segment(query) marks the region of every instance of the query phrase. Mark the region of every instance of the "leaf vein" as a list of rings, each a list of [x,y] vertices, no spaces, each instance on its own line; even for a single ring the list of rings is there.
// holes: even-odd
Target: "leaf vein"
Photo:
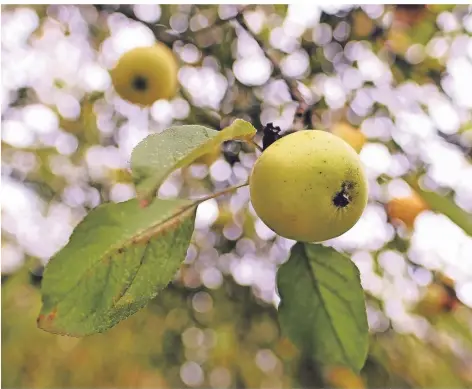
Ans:
[[[122,291],[116,301],[112,305],[111,309],[115,308],[115,307],[123,297],[132,285],[140,269],[144,262],[149,245],[149,242],[144,249],[140,258],[139,263],[134,274],[133,274],[132,278],[128,284]]]
[[[329,324],[333,331],[337,342],[346,361],[350,360],[346,353],[339,335],[337,330],[333,323],[333,319],[330,313],[326,307],[326,302],[324,298],[318,285],[318,280],[316,276],[315,272],[310,262],[310,259],[306,252],[306,248],[304,248],[304,254],[306,261],[305,263],[308,269],[308,272],[311,279],[314,287],[316,291],[319,296],[320,300],[325,312],[328,317]],[[317,261],[314,262],[318,263]]]
[[[348,276],[347,276],[339,271],[339,270],[335,268],[323,261],[318,261],[315,257],[314,262],[315,262],[322,267],[323,267],[329,270],[333,273],[339,276],[343,281],[348,282],[350,281]]]
[[[320,284],[333,294],[339,298],[340,300],[344,301],[348,309],[351,313],[357,328],[360,332],[362,332],[362,328],[360,327],[360,323],[358,322],[356,313],[355,312],[352,308],[351,300],[350,302],[346,297],[341,295],[337,290],[327,283],[325,283],[320,280]]]
[[[87,274],[91,272],[97,267],[103,263],[103,262],[111,252],[115,252],[117,249],[131,245],[132,243],[136,241],[136,236],[140,237],[145,234],[142,232],[136,235],[119,245],[111,246],[109,250],[102,254],[101,258],[85,271],[84,270],[84,274],[78,282],[74,285],[63,295],[61,297],[62,301],[66,298],[76,290],[76,288],[80,286],[84,278]],[[148,232],[159,226],[164,226],[168,223],[181,216],[191,209],[195,207],[199,202],[195,202],[183,208],[177,213],[170,216],[166,219],[146,229],[144,232]],[[59,300],[56,304],[56,306],[61,303]]]

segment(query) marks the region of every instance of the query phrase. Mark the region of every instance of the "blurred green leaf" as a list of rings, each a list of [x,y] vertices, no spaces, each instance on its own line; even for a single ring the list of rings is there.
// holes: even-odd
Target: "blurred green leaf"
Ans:
[[[458,315],[457,311],[455,315],[448,312],[445,312],[436,316],[434,322],[434,326],[439,329],[443,330],[456,335],[460,340],[464,348],[466,348],[470,351],[472,351],[472,333],[470,327],[470,320],[472,320],[472,313],[468,307],[462,306]]]
[[[273,4],[274,9],[277,14],[283,16],[287,13],[288,5],[286,4]]]
[[[410,34],[412,42],[421,44],[426,45],[434,35],[437,30],[436,26],[434,23],[434,16],[430,21],[428,17],[428,19],[420,22],[414,28],[410,30]]]
[[[362,369],[367,357],[368,347],[368,328],[364,295],[360,280],[359,272],[354,263],[345,256],[331,248],[318,245],[297,243],[293,248],[289,260],[279,269],[277,283],[281,301],[279,308],[279,318],[282,328],[296,345],[311,354],[315,361],[328,365],[346,365],[358,372]]]
[[[210,152],[216,147],[225,141],[232,140],[249,140],[256,134],[256,130],[250,123],[237,118],[231,125],[220,131],[213,130],[199,125],[187,125],[171,127],[162,133],[149,135],[134,148],[131,157],[131,165],[133,178],[136,186],[138,199],[144,205],[151,201],[159,187],[174,170],[187,166],[201,156]]]
[[[387,368],[391,374],[398,375],[405,381],[415,388],[471,388],[462,379],[458,367],[451,363],[454,358],[454,353],[449,349],[440,349],[427,341],[423,341],[410,334],[397,333],[390,331],[376,337],[371,352],[378,362]],[[395,386],[391,385],[390,387],[404,387],[399,385]]]
[[[418,179],[414,176],[405,177],[405,181],[416,191],[417,191],[426,202],[432,210],[439,212],[450,218],[453,222],[464,230],[468,235],[472,236],[472,216],[456,205],[453,199],[449,197],[439,195],[438,193],[422,189],[418,183]]]
[[[404,389],[411,388],[411,386],[397,375],[390,372],[378,361],[376,357],[370,355],[366,362],[365,366],[362,370],[362,375],[366,383],[368,388],[383,388],[394,387],[398,388],[400,387]]]
[[[139,207],[136,199],[121,203],[109,203],[101,205],[90,212],[75,229],[68,244],[52,258],[45,269],[41,292],[43,305],[38,320],[38,326],[46,331],[58,334],[74,336],[82,336],[105,331],[139,310],[162,289],[169,283],[185,258],[193,229],[196,204],[186,200],[157,200],[145,210]]]

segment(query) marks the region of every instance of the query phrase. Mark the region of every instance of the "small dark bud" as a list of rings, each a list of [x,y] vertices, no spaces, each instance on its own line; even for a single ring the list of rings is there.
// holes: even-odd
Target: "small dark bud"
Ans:
[[[237,142],[232,141],[228,141],[223,143],[222,148],[222,152],[225,160],[232,166],[236,163],[240,161],[239,157],[239,153],[241,149],[241,144]]]
[[[44,268],[43,266],[39,266],[31,270],[30,271],[30,281],[33,286],[40,287],[43,276]]]
[[[273,123],[267,123],[267,124],[263,129],[263,150],[267,149],[268,147],[281,137],[280,134],[281,130],[279,126],[274,126]]]

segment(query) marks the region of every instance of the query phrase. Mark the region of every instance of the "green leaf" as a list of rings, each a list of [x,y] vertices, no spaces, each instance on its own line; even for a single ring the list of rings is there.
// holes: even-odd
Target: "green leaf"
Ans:
[[[432,210],[442,213],[449,218],[458,226],[464,230],[468,235],[472,236],[472,216],[455,204],[454,200],[448,196],[442,196],[435,192],[425,190],[420,187],[418,183],[418,178],[410,176],[405,178],[405,181],[421,196]]]
[[[131,169],[137,192],[137,197],[143,207],[151,202],[159,187],[174,170],[187,166],[203,155],[208,153],[225,141],[232,140],[250,140],[256,134],[256,130],[250,123],[237,118],[230,126],[220,131],[213,130],[199,125],[187,125],[171,127],[161,133],[149,135],[134,148],[131,157]]]
[[[404,334],[392,331],[386,333],[377,335],[370,351],[375,358],[393,374],[401,376],[402,379],[409,383],[411,388],[471,388],[460,375],[460,364],[457,363],[457,357],[451,349],[446,347],[439,347],[432,342],[425,341],[411,334]],[[417,362],[427,360],[427,367]],[[389,385],[390,388],[397,387],[405,387],[400,385]]]
[[[318,362],[325,365],[345,365],[358,372],[362,369],[367,357],[368,347],[368,327],[365,304],[365,300],[358,269],[350,259],[333,249],[319,245],[297,243],[292,249],[290,259],[278,270],[277,281],[278,289],[281,299],[278,311],[281,327],[296,345]]]
[[[48,332],[79,337],[107,330],[145,306],[161,290],[167,286],[184,260],[193,231],[196,203],[186,200],[165,200],[157,199],[152,205],[145,209],[140,208],[137,200],[133,199],[122,203],[106,203],[92,210],[75,229],[67,245],[54,256],[47,265],[42,282],[42,307],[38,320],[38,326]]]

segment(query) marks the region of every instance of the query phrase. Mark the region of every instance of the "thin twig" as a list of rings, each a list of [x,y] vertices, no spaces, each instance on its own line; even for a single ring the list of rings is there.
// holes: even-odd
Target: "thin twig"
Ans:
[[[305,99],[298,88],[296,81],[290,78],[286,77],[283,73],[278,61],[270,52],[265,46],[265,45],[250,29],[245,21],[242,13],[239,13],[235,18],[239,24],[258,44],[261,49],[272,64],[276,73],[282,78],[287,85],[292,100],[298,102],[298,106],[297,110],[295,114],[294,124],[298,123],[303,124],[305,117],[308,113],[308,109],[309,107]]]
[[[222,26],[226,24],[232,20],[237,19],[244,11],[248,10],[251,5],[244,5],[238,10],[236,14],[228,18],[224,19],[218,19],[212,24],[206,27],[204,27],[195,31],[194,32],[194,33],[198,33],[211,31],[214,27]]]
[[[195,115],[204,119],[205,123],[210,125],[217,130],[221,130],[221,123],[222,117],[218,112],[197,106],[192,100],[191,94],[183,86],[180,92],[183,99],[186,100],[191,107],[191,109]]]
[[[252,139],[249,143],[251,143],[255,148],[261,152],[263,152],[263,148]]]
[[[199,47],[194,40],[188,37],[185,37],[178,33],[174,34],[170,33],[162,27],[167,27],[161,24],[155,24],[146,22],[138,18],[130,5],[121,5],[115,10],[111,10],[111,11],[120,13],[130,19],[141,23],[150,29],[154,36],[155,36],[156,40],[161,41],[169,46],[171,46],[174,42],[179,41],[196,46],[202,53],[206,54],[210,54],[210,51],[206,48]],[[94,5],[100,11],[105,11],[108,9],[102,5]]]
[[[405,61],[402,55],[397,53],[393,51],[388,41],[388,33],[392,26],[387,28],[381,25],[382,24],[378,21],[375,22],[375,27],[379,32],[379,34],[382,38],[384,43],[384,47],[388,53],[398,60],[398,59],[402,60],[407,66],[411,66],[408,61]],[[446,142],[455,146],[461,150],[467,158],[472,158],[472,147],[462,144],[457,134],[449,135],[444,134],[437,130],[437,135],[441,138]],[[436,83],[445,96],[450,99],[449,97],[442,87],[440,83]],[[395,80],[392,82],[392,86],[399,87]],[[392,120],[395,121],[395,118],[390,114]],[[404,152],[405,156],[407,154]]]
[[[238,189],[249,185],[248,181],[244,183],[236,186],[233,186],[211,194],[199,199],[196,199],[195,202],[196,204],[200,204],[208,200],[213,199],[220,196],[234,192]]]
[[[461,143],[460,139],[460,135],[456,134],[450,135],[443,134],[442,132],[438,131],[437,130],[437,135],[445,141],[450,144],[453,145],[458,148],[463,152],[466,157],[471,158],[472,158],[472,148],[471,146],[467,146]]]

